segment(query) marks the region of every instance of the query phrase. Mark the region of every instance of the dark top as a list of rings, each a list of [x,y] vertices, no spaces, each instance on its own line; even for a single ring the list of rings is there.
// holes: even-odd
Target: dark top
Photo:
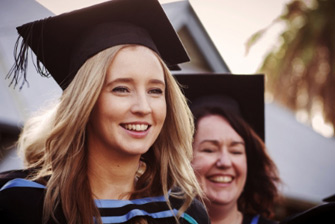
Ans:
[[[271,220],[270,220],[263,217],[259,215],[252,215],[245,214],[244,213],[243,220],[242,224],[276,224],[279,222]]]
[[[31,223],[36,224],[41,223],[44,195],[46,186],[26,179],[17,178],[10,181],[0,188],[0,222],[8,224],[14,223],[16,224],[25,223],[23,224]],[[135,217],[145,217],[150,224],[160,223],[161,224],[167,224],[176,223],[173,213],[177,214],[178,210],[181,206],[183,201],[170,196],[170,200],[173,210],[172,212],[168,207],[164,196],[160,196],[156,197],[151,197],[132,200],[94,200],[100,212],[103,223],[128,223]],[[180,224],[205,224],[210,223],[208,216],[203,206],[198,200],[194,200],[191,205],[182,215],[180,219]],[[64,215],[61,209],[58,208],[55,213],[58,220],[62,223],[66,223]]]

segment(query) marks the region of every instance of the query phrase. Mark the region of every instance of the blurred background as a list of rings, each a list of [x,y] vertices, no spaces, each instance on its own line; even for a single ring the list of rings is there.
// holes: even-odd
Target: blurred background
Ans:
[[[265,74],[265,131],[265,139],[270,155],[277,165],[283,184],[280,189],[284,201],[277,206],[276,215],[279,220],[288,215],[305,210],[319,204],[323,203],[323,199],[335,194],[335,140],[334,136],[335,116],[335,22],[334,18],[335,0],[278,0],[274,1],[262,0],[237,0],[233,1],[223,0],[190,0],[186,1],[161,0],[163,7],[182,40],[191,58],[191,62],[181,65],[182,70],[176,73],[202,73]],[[29,85],[22,89],[10,87],[10,80],[5,78],[14,61],[13,51],[17,35],[15,27],[31,21],[98,3],[103,0],[57,0],[0,0],[0,171],[23,168],[22,160],[16,155],[15,141],[24,122],[31,114],[61,95],[61,90],[52,78],[42,78],[36,74],[33,63],[28,65]]]

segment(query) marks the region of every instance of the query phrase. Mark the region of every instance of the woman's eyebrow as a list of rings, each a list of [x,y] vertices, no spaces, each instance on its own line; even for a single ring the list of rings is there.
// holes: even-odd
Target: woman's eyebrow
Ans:
[[[112,80],[107,83],[107,85],[110,85],[116,83],[130,83],[135,81],[131,78],[118,78],[113,80]],[[159,84],[165,86],[165,82],[159,79],[152,79],[148,82],[154,84]]]
[[[131,78],[116,78],[118,79],[114,79],[108,82],[107,82],[106,86],[109,86],[116,83],[129,83],[133,82],[133,79]]]
[[[219,145],[219,142],[217,140],[205,139],[206,140],[203,140],[198,144],[209,143],[216,145]]]
[[[241,145],[239,144],[244,145],[245,145],[245,142],[243,141],[234,141],[230,144],[233,145]]]
[[[165,82],[159,79],[152,79],[148,82],[154,84],[159,84],[164,86],[165,88]]]

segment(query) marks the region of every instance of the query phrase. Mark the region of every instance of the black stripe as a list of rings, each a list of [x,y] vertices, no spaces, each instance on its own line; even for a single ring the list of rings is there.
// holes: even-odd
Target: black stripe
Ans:
[[[170,210],[166,202],[149,202],[151,203],[141,204],[143,205],[134,204],[130,204],[122,207],[112,208],[99,208],[99,209],[101,216],[119,216],[127,214],[130,210],[137,209],[145,211],[149,213],[154,213],[163,211]]]

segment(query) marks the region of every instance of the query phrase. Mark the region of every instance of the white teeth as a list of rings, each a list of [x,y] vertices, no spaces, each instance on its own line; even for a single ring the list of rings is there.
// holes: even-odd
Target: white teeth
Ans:
[[[128,130],[137,131],[144,131],[148,129],[148,125],[142,124],[127,124],[123,126]]]
[[[215,176],[208,179],[211,179],[209,180],[219,183],[229,183],[234,179],[230,176]]]

